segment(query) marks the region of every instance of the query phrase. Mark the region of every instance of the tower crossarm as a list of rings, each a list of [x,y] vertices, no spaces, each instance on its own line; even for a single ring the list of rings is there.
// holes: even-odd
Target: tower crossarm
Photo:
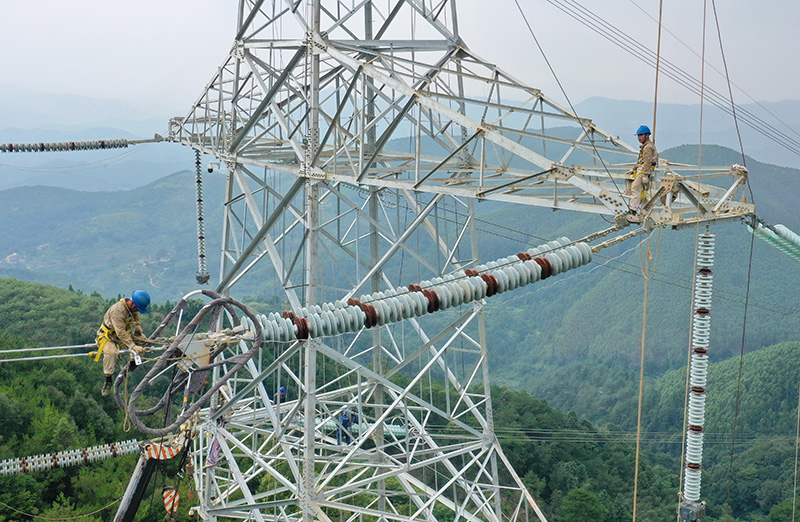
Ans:
[[[433,21],[424,36],[406,34],[391,25],[395,11],[404,7],[430,16],[425,6],[409,0],[397,4],[374,36],[353,28],[353,21],[361,16],[357,8],[330,19],[325,31],[313,31],[296,13],[268,16],[268,24],[283,23],[282,38],[268,38],[242,29],[230,54],[186,117],[171,120],[169,139],[216,156],[231,166],[244,165],[298,176],[383,189],[399,189],[617,216],[627,213],[629,197],[624,194],[638,150],[477,55],[445,25]],[[661,159],[657,165],[644,210],[659,226],[680,226],[752,215],[754,209],[742,196],[747,173],[719,167],[680,165]],[[318,130],[309,130],[310,99],[309,62],[319,59]],[[247,17],[252,28],[264,13],[260,11]],[[295,25],[294,34],[285,26]]]

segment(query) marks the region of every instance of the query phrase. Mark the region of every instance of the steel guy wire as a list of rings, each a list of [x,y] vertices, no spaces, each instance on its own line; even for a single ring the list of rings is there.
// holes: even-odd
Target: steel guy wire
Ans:
[[[800,137],[799,133],[761,103],[754,98],[741,87],[734,82],[729,82],[755,104],[784,126],[789,131]],[[674,33],[665,27],[664,30],[672,36],[677,41],[681,44],[690,52],[702,60],[706,65],[719,74],[724,77],[726,74],[721,71],[708,62],[689,45],[682,40]],[[634,0],[629,1],[640,10],[648,17],[655,22],[658,21],[651,15]],[[740,111],[747,111],[740,107]],[[764,125],[769,125],[766,121]]]
[[[570,0],[546,0],[551,4],[646,64],[654,67],[653,60],[655,53],[583,6],[578,5]],[[744,116],[743,120],[753,129],[777,144],[795,154],[800,156],[800,141],[792,138],[770,124],[765,122],[745,109],[738,107],[738,111]],[[666,60],[662,59],[663,73],[677,83],[698,95],[700,88],[693,76]],[[706,88],[711,103],[729,115],[735,116],[736,108],[732,111],[725,96],[711,89]],[[646,57],[636,53],[635,50],[642,52]]]

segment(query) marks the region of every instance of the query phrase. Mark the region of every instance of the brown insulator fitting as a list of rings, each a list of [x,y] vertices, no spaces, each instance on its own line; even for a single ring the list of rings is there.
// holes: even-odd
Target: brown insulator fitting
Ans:
[[[522,261],[527,261],[531,259],[532,259],[532,255],[526,252],[521,252],[517,254],[517,257]]]
[[[496,294],[496,280],[488,274],[480,274],[481,279],[487,284],[487,288],[486,297],[490,297]]]
[[[491,295],[494,295],[498,293],[499,287],[498,282],[495,276],[491,274],[488,274],[491,281],[493,285],[493,294]]]
[[[428,313],[432,313],[435,309],[434,308],[434,299],[431,291],[426,289],[425,289],[423,290],[422,291],[423,295],[427,298],[428,302],[427,311]]]
[[[707,355],[708,351],[706,348],[698,347],[694,347],[693,350],[694,353],[701,356],[706,355]]]
[[[692,393],[699,395],[704,394],[706,393],[706,389],[705,387],[697,386],[691,386],[690,390],[691,390]]]
[[[434,312],[439,310],[440,308],[440,300],[438,295],[435,291],[431,290],[429,291],[433,299],[434,307]]]
[[[367,304],[366,306],[370,313],[372,318],[372,325],[374,326],[378,325],[378,315],[374,305],[370,304]]]
[[[701,307],[696,309],[695,313],[698,315],[702,316],[706,316],[710,314],[711,310],[705,307]]]
[[[417,284],[413,284],[413,283],[408,286],[409,291],[417,292],[421,292],[422,290],[421,286]]]
[[[299,319],[303,329],[303,335],[304,335],[303,339],[307,339],[310,337],[310,333],[308,323],[306,319],[307,318],[301,317]]]
[[[539,264],[542,270],[541,279],[545,279],[550,277],[552,271],[552,267],[549,261],[545,258],[541,257],[539,257],[532,259],[538,264]]]
[[[358,299],[354,298],[349,298],[347,302],[348,305],[351,306],[359,306],[360,302]]]
[[[364,304],[359,302],[356,306],[357,306],[364,312],[365,316],[365,326],[366,328],[370,328],[375,325],[374,324],[372,320],[372,315],[369,310],[367,306]]]
[[[713,272],[710,268],[704,267],[703,267],[698,270],[699,275],[700,274],[705,275],[709,275],[713,273]]]
[[[473,269],[467,269],[466,268],[465,273],[468,277],[476,277],[479,275],[477,271]]]
[[[304,330],[303,325],[301,318],[293,315],[290,318],[295,326],[297,327],[297,339],[307,339],[308,335],[307,330]]]
[[[702,426],[694,425],[690,425],[688,429],[694,433],[703,433],[704,431],[704,427]]]
[[[700,470],[702,466],[698,463],[695,463],[687,462],[686,466],[688,469],[695,470]]]

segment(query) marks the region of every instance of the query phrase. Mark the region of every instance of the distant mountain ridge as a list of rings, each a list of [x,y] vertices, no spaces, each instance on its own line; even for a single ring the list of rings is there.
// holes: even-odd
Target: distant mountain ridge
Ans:
[[[0,210],[0,275],[76,288],[109,297],[138,288],[148,289],[157,301],[174,300],[196,287],[197,253],[192,150],[172,144],[158,144],[141,151],[112,151],[111,159],[70,153],[2,155],[0,165],[15,161],[13,177],[5,165],[0,170]],[[488,302],[492,367],[498,381],[523,388],[561,408],[594,418],[625,418],[616,394],[627,394],[637,375],[642,306],[640,256],[632,241],[598,255],[593,266],[561,281]],[[685,363],[694,232],[664,230],[654,255],[659,259],[658,277],[653,281],[648,336],[651,350],[646,357],[648,377],[654,378]],[[798,266],[782,254],[756,242],[746,352],[798,338],[800,294],[786,291],[799,283]],[[482,259],[519,251],[537,242],[531,238],[553,239],[563,235],[574,240],[609,226],[601,217],[563,211],[477,202],[476,207],[485,223],[478,239]],[[735,356],[740,345],[750,237],[742,224],[734,223],[713,228],[719,239],[714,326],[719,360]],[[800,171],[741,156],[737,149],[704,144],[703,163],[721,166],[746,161],[758,214],[773,224],[782,223],[800,232],[800,215],[795,211],[800,190]],[[658,145],[663,158],[682,163],[697,163],[698,155],[691,107],[663,105],[659,110]],[[633,144],[632,131],[653,114],[648,103],[593,99],[578,106],[578,112]],[[208,265],[214,282],[218,276],[222,212],[222,175],[206,176],[206,226]],[[0,130],[2,141],[84,139],[134,136],[121,131],[113,136],[115,126],[101,114],[93,124],[107,124],[103,129],[86,126],[57,130]],[[275,283],[269,274],[242,291],[265,300],[275,296]],[[711,117],[704,143],[717,127]],[[790,118],[795,102],[786,102],[786,115]],[[65,187],[22,186],[37,183]],[[78,163],[87,168],[64,169]],[[402,139],[390,144],[402,149]],[[617,380],[608,382],[609,371]],[[731,126],[721,121],[723,131]]]
[[[174,114],[131,106],[121,101],[103,100],[82,96],[30,92],[0,84],[0,143],[123,138],[151,138],[155,133],[166,134],[169,118],[181,114],[190,106],[176,108]],[[137,188],[177,171],[193,168],[194,158],[191,149],[166,143],[136,147],[121,151],[37,154],[0,154],[0,190],[20,186],[46,185],[83,190],[112,190]],[[652,124],[653,103],[595,97],[576,104],[576,111],[583,117],[591,118],[596,125],[636,146],[634,131],[642,123]],[[656,137],[659,150],[700,142],[699,105],[660,103],[659,107]],[[800,168],[800,157],[744,125],[740,125],[745,155],[769,164]],[[790,129],[775,118],[790,123],[800,121],[800,99],[741,105],[789,136],[800,137],[797,130]],[[739,143],[733,119],[714,106],[704,109],[703,143],[721,145],[738,151]]]
[[[66,286],[71,284],[88,293],[97,291],[106,297],[128,292],[134,287],[145,288],[158,300],[175,300],[196,286],[194,279],[197,268],[197,247],[194,173],[183,171],[131,190],[104,192],[87,192],[54,187],[21,187],[0,191],[0,275]],[[219,176],[206,175],[206,218],[212,223],[221,222],[223,183]],[[208,226],[206,235],[210,244],[219,244],[220,227]],[[213,249],[218,260],[219,246]]]
[[[717,145],[739,150],[739,139],[734,119],[717,107],[705,105],[703,112],[703,124],[701,137],[699,104],[681,104],[659,103],[657,113],[657,125],[654,136],[659,149],[664,150],[682,145],[700,143]],[[634,132],[642,124],[652,125],[653,113],[653,104],[648,102],[593,97],[576,104],[576,110],[579,115],[590,118],[601,128],[619,136],[625,141],[636,144]],[[761,134],[740,120],[739,124],[745,155],[765,163],[800,168],[800,155],[793,153],[772,140],[780,135],[772,133]],[[778,102],[765,102],[742,104],[741,108],[759,117],[765,123],[757,125],[762,128],[770,127],[800,141],[800,100],[785,100]]]

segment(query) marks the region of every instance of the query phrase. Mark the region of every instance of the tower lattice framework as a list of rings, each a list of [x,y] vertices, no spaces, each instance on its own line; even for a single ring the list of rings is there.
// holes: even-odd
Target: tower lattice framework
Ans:
[[[436,279],[480,265],[475,214],[476,201],[515,203],[618,216],[626,211],[623,179],[638,151],[471,52],[459,35],[456,0],[239,1],[235,40],[228,56],[187,115],[170,121],[170,139],[219,158],[227,168],[219,293],[277,293],[289,312],[302,316],[322,305]],[[493,428],[483,299],[424,318],[413,318],[352,333],[288,342],[270,342],[232,378],[202,415],[193,455],[203,519],[372,521],[377,520],[520,521],[546,518],[504,455]],[[680,183],[679,166],[670,171],[677,179],[666,203],[650,208],[655,219],[688,221],[710,219],[702,202],[714,200],[715,219],[735,217],[752,209],[733,200],[735,192]],[[285,386],[286,398],[275,394]]]

